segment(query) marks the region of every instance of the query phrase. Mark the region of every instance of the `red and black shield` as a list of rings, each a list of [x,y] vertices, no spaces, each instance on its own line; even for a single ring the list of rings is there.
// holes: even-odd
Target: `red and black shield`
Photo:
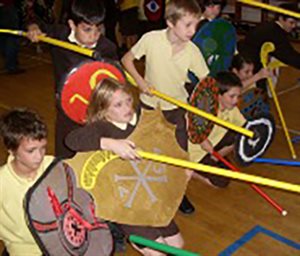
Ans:
[[[114,79],[120,82],[125,84],[126,79],[122,70],[118,67],[110,63],[96,61],[85,63],[78,67],[73,69],[68,75],[64,84],[62,88],[61,95],[61,106],[65,114],[72,120],[79,124],[85,123],[86,113],[87,107],[89,102],[90,96],[97,83],[103,79],[109,77]]]
[[[112,248],[112,237],[109,229],[106,223],[102,222],[95,214],[96,208],[92,196],[87,192],[77,186],[76,176],[72,168],[68,165],[60,161],[56,160],[48,168],[45,172],[29,190],[26,195],[25,200],[25,212],[28,225],[32,234],[44,255],[59,256],[66,255],[79,256],[110,255]]]

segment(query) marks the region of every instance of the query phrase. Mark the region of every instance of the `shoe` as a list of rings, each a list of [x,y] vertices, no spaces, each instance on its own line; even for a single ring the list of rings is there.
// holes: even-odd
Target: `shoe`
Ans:
[[[188,199],[186,196],[184,196],[180,205],[179,208],[180,211],[185,214],[192,214],[195,210],[194,206],[192,204]]]
[[[17,68],[13,69],[7,70],[7,74],[12,75],[16,75],[21,74],[25,72],[25,70],[21,68]]]

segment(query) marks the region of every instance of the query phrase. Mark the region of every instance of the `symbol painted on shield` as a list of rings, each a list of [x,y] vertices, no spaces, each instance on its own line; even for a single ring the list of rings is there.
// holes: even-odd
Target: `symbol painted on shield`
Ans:
[[[143,189],[145,189],[149,198],[152,203],[156,202],[158,198],[156,196],[151,189],[149,183],[153,182],[162,183],[168,183],[168,177],[164,174],[166,171],[166,166],[163,164],[158,164],[148,160],[143,171],[141,168],[142,162],[130,161],[131,165],[137,176],[131,175],[124,176],[120,175],[114,175],[114,179],[116,182],[131,181],[136,182],[134,187],[132,191],[129,190],[121,185],[118,186],[119,192],[120,197],[123,198],[129,194],[129,199],[125,202],[124,207],[131,208],[134,200],[135,199],[139,189],[142,186]],[[161,176],[152,176],[147,174],[152,172],[155,174]],[[154,151],[158,151],[156,148]]]

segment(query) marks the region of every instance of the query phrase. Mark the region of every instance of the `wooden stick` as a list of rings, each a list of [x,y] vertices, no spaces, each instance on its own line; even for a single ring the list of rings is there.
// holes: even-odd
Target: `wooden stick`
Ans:
[[[200,256],[200,254],[191,252],[178,248],[170,246],[166,244],[158,243],[158,242],[143,238],[143,237],[138,236],[134,235],[130,235],[129,238],[130,242],[142,245],[152,249],[157,250],[162,252],[177,256]]]
[[[253,138],[254,136],[254,132],[246,129],[242,127],[232,124],[216,117],[215,116],[198,109],[197,108],[185,103],[175,99],[156,90],[152,90],[152,93],[156,96],[162,99],[182,108],[197,115],[201,116],[211,121],[242,134],[248,137]],[[71,50],[78,53],[94,58],[96,54],[93,50],[88,49],[66,42],[51,38],[44,36],[38,36],[39,40],[56,46]],[[16,35],[25,36],[28,34],[22,31],[11,30],[5,29],[0,29],[0,33],[8,33]],[[127,78],[132,85],[137,85],[134,79],[127,73],[126,74]]]
[[[293,184],[262,177],[248,174],[235,172],[228,170],[220,168],[210,166],[198,163],[196,163],[185,160],[174,158],[168,156],[155,154],[150,152],[146,152],[138,150],[138,154],[143,158],[154,161],[168,164],[177,166],[198,171],[219,175],[230,178],[262,185],[280,189],[288,191],[300,193],[300,185]]]
[[[268,83],[268,87],[270,90],[278,113],[284,132],[285,136],[287,140],[290,151],[293,159],[296,159],[297,157],[295,150],[290,137],[287,127],[279,102],[278,98],[274,89],[273,83],[271,78],[269,76],[267,79]],[[261,49],[260,56],[261,61],[264,68],[268,68],[268,57],[269,53],[274,51],[275,50],[275,46],[271,42],[267,42],[265,43],[264,43]]]
[[[268,10],[279,13],[292,17],[300,19],[300,13],[295,12],[282,8],[275,6],[270,5],[265,3],[260,2],[251,0],[238,0],[238,2],[250,5],[255,7],[259,7],[259,8]]]
[[[287,215],[287,211],[285,210],[277,203],[271,198],[261,189],[257,186],[253,184],[249,184],[253,189],[269,203],[282,215],[285,216]],[[217,152],[215,150],[213,153],[213,156],[217,158],[218,160],[222,162],[233,171],[240,172],[240,171],[238,168],[228,161]]]

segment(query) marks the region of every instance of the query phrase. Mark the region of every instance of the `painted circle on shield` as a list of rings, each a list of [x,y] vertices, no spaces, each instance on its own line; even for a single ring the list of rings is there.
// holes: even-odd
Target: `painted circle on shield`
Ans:
[[[235,145],[235,149],[236,157],[238,161],[241,165],[249,165],[254,159],[263,155],[266,151],[270,145],[274,138],[275,132],[275,122],[273,118],[270,114],[263,113],[254,119],[246,123],[245,128],[254,132],[254,138],[249,138],[244,135],[239,134]]]

